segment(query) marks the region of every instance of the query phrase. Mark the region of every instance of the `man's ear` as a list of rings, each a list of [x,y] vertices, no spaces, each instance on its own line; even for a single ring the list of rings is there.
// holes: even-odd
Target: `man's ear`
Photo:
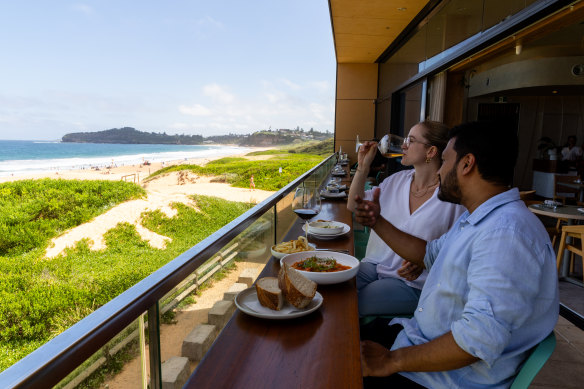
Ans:
[[[461,160],[459,165],[463,167],[461,173],[464,175],[469,174],[474,168],[476,164],[476,160],[474,155],[469,153],[464,156]]]

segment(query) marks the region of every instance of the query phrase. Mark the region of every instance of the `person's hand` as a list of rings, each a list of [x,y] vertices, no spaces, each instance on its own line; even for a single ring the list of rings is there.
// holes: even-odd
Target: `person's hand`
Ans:
[[[356,221],[365,226],[373,228],[377,222],[380,216],[380,206],[379,202],[380,190],[379,188],[375,188],[373,192],[373,201],[364,200],[359,195],[355,196],[355,202],[356,204],[354,212],[355,217]]]
[[[370,167],[374,159],[377,152],[377,143],[370,141],[365,141],[359,149],[358,156],[358,166],[366,167]]]
[[[367,340],[361,341],[361,350],[362,370],[363,376],[385,377],[395,373],[398,371],[392,358],[391,352],[380,344]]]
[[[401,267],[397,270],[398,275],[408,281],[413,281],[419,277],[423,271],[423,268],[419,266],[408,261],[404,260]]]

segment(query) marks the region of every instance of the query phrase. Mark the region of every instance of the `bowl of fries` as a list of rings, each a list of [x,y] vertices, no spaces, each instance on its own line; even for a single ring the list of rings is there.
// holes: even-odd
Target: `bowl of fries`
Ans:
[[[271,252],[274,257],[280,259],[289,254],[306,251],[311,251],[315,249],[316,245],[308,242],[305,236],[299,236],[297,240],[293,240],[280,243],[271,247]]]

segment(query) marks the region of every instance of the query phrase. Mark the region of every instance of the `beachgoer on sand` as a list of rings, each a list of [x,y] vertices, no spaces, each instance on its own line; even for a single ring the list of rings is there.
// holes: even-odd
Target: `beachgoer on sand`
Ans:
[[[250,180],[250,190],[255,189],[255,186],[254,179],[253,175],[251,175]]]

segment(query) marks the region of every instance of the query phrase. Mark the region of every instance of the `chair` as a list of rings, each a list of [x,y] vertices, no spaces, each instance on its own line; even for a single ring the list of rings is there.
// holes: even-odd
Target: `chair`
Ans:
[[[534,201],[535,199],[536,190],[529,190],[527,191],[520,191],[520,199],[524,201]]]
[[[579,189],[578,188],[566,186],[565,184],[574,184],[574,181],[579,177],[572,175],[566,175],[554,174],[554,193],[553,200],[563,202],[561,203],[566,204],[566,200],[573,200],[574,202],[578,200]]]
[[[396,315],[378,315],[364,316],[360,318],[360,325],[366,325],[373,321],[377,318],[387,319],[400,318],[410,318],[414,315],[410,314],[398,314]]]
[[[556,344],[556,339],[553,331],[535,347],[521,368],[514,380],[510,388],[511,389],[527,389],[530,384],[552,354]]]
[[[574,254],[579,256],[583,262],[583,283],[584,281],[584,251],[581,243],[584,242],[584,225],[568,225],[562,227],[562,231],[557,257],[557,264],[558,272],[559,274],[564,254],[564,250],[567,249],[571,253],[570,260],[570,272],[573,272],[574,268]],[[566,238],[578,239],[577,245],[573,243],[568,244]]]

